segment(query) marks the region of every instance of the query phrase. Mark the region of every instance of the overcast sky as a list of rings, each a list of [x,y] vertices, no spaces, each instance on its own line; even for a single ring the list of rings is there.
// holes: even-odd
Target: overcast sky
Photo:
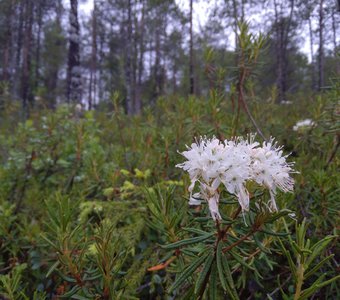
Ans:
[[[200,26],[204,26],[208,18],[209,13],[209,7],[212,7],[218,0],[198,0],[194,2],[194,26],[196,30],[199,30]],[[86,15],[90,14],[93,8],[94,2],[94,0],[81,0],[79,4],[80,11]],[[185,11],[189,11],[189,1],[187,0],[175,0],[179,7]]]
[[[194,2],[194,16],[193,20],[194,30],[197,32],[204,26],[208,19],[209,13],[214,6],[217,0],[198,0]],[[305,28],[301,28],[300,33],[302,42],[301,47],[301,51],[306,54],[310,61],[309,41],[309,37]],[[79,3],[79,8],[81,13],[85,16],[89,16],[93,8],[94,0],[81,0]],[[179,7],[185,11],[189,11],[189,0],[175,0],[178,4]],[[261,15],[252,15],[250,21],[253,23],[261,25]],[[229,34],[226,34],[226,38],[228,41],[228,45],[234,46],[234,38],[233,33]],[[317,49],[317,45],[314,45],[314,53]],[[66,3],[68,4],[68,0]]]

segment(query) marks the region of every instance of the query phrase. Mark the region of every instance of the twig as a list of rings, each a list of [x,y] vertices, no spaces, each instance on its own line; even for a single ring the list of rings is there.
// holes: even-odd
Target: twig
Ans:
[[[27,186],[29,179],[29,177],[32,171],[32,164],[34,160],[36,157],[36,153],[33,149],[30,156],[30,157],[25,167],[25,177],[23,185],[20,190],[18,198],[14,212],[16,214],[20,211],[23,200]]]
[[[229,246],[222,249],[222,252],[225,253],[235,247],[240,244],[247,239],[257,231],[258,230],[254,229],[252,230],[244,236],[234,243],[230,245]]]
[[[337,134],[337,141],[329,158],[325,167],[325,169],[327,169],[334,158],[338,149],[340,145],[340,134]]]
[[[238,126],[239,110],[241,103],[243,107],[250,120],[263,140],[267,141],[267,140],[250,112],[250,111],[244,96],[244,85],[246,80],[249,76],[250,74],[250,70],[245,64],[244,50],[243,48],[239,59],[239,71],[240,69],[239,78],[237,83],[238,101],[238,106],[237,121],[236,126]],[[257,62],[255,58],[254,62],[254,66],[255,66]],[[236,127],[235,130],[236,132]]]
[[[242,210],[241,206],[240,205],[236,211],[235,210],[232,216],[232,220],[235,220],[241,212]],[[222,231],[224,233],[229,232],[227,231],[231,228],[232,224],[230,224],[226,226]]]
[[[247,74],[246,69],[243,65],[241,68],[241,70],[242,70],[240,75],[238,85],[237,83],[238,97],[239,107],[241,102],[246,113],[256,129],[258,133],[262,138],[263,140],[267,141],[267,140],[250,112],[249,108],[246,101],[244,97],[244,83]]]
[[[127,157],[126,143],[122,132],[124,127],[122,123],[121,122],[120,116],[120,112],[117,104],[116,101],[113,102],[114,106],[114,111],[115,109],[114,115],[117,122],[119,134],[120,141],[123,148],[124,154],[124,159],[127,167],[129,167],[129,165]]]
[[[282,290],[282,287],[286,285],[290,280],[291,279],[291,275],[289,275],[287,279],[283,282],[281,286],[278,287],[269,294],[266,295],[270,297],[277,293],[281,288]]]

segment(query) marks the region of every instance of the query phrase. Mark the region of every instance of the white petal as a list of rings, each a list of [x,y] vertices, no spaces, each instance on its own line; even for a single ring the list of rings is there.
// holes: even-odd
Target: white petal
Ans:
[[[218,209],[218,200],[219,196],[220,195],[216,194],[208,200],[209,209],[213,220],[220,220],[222,219]]]
[[[237,197],[238,195],[238,200],[241,206],[243,211],[248,211],[249,209],[249,194],[245,187],[243,185],[239,185],[238,188]]]
[[[269,208],[273,211],[275,212],[278,211],[278,210],[275,199],[275,190],[272,190],[271,188],[270,192],[271,200],[270,198],[269,204]]]
[[[190,197],[189,201],[189,205],[195,206],[200,205],[201,205],[201,200],[198,200],[193,197]]]
[[[192,180],[190,186],[188,187],[188,191],[191,193],[192,192],[196,182],[196,180]]]
[[[211,186],[212,186],[212,189],[217,190],[217,189],[219,186],[221,182],[219,178],[215,178],[215,180],[213,182]]]

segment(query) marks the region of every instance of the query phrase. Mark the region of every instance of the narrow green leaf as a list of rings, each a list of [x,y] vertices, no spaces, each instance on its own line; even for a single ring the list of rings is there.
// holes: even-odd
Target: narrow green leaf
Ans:
[[[209,234],[205,234],[207,235],[192,238],[186,239],[172,243],[172,244],[165,245],[161,245],[161,247],[168,250],[171,249],[175,249],[186,245],[190,245],[191,244],[200,242],[205,240],[213,236],[213,233]]]
[[[222,263],[221,256],[223,255],[222,248],[222,242],[219,242],[217,249],[216,256],[216,261],[219,278],[223,289],[225,290],[223,291],[227,291],[228,287],[227,288],[227,283],[226,279],[224,275]]]
[[[173,284],[170,288],[168,292],[171,293],[181,285],[182,285],[187,278],[191,275],[192,275],[195,270],[203,263],[209,254],[206,254],[199,257],[195,260],[181,273]]]
[[[221,224],[226,225],[230,225],[238,221],[236,220],[223,220],[222,219]]]
[[[54,243],[48,238],[44,235],[42,233],[41,237],[49,244],[55,249],[57,250],[58,248],[56,244]]]
[[[202,230],[195,228],[191,228],[185,227],[183,228],[182,229],[182,230],[192,233],[200,235],[205,235],[209,234],[209,233]]]
[[[55,269],[57,268],[60,263],[59,261],[56,261],[50,268],[46,274],[45,278],[46,276],[46,278],[50,276]]]
[[[200,251],[199,249],[193,249],[183,248],[182,250],[181,248],[181,253],[182,253],[190,257],[197,257],[197,254],[201,252]]]
[[[303,291],[299,299],[300,300],[305,300],[309,298],[309,297],[315,293],[315,291],[339,279],[340,279],[340,275],[336,275],[338,276],[332,278],[332,279],[319,283],[315,283],[309,288]]]
[[[76,283],[76,279],[75,279],[71,277],[67,276],[60,271],[59,270],[55,270],[57,271],[59,276],[66,281],[70,283]]]
[[[198,278],[196,282],[195,287],[194,293],[197,294],[201,288],[203,283],[204,283],[206,276],[210,276],[208,275],[211,269],[211,265],[214,259],[214,254],[212,253],[210,253]]]
[[[321,240],[317,242],[317,243],[312,246],[310,250],[313,251],[314,251],[315,248],[317,248],[326,242],[329,242],[336,237],[338,236],[334,236],[334,235],[332,236],[327,236]]]
[[[312,254],[312,251],[308,249],[304,248],[303,248],[301,249],[300,249],[303,254],[310,254],[308,255]]]
[[[253,233],[254,240],[256,244],[259,248],[262,251],[266,253],[271,253],[270,250],[263,246],[262,242],[259,239],[256,233],[254,235]]]
[[[262,229],[259,231],[269,235],[274,236],[284,237],[289,235],[289,233],[281,232],[274,232],[270,230],[264,229]]]
[[[297,273],[296,266],[293,261],[290,253],[284,246],[281,240],[282,239],[278,239],[280,245],[283,252],[287,258],[291,272],[293,276],[295,282],[297,280],[297,276],[296,271]]]
[[[306,231],[307,231],[306,218],[304,218],[303,222],[299,225],[297,225],[296,236],[297,240],[297,244],[299,247],[300,248],[304,248],[304,242]]]
[[[197,217],[196,216],[195,221],[201,223],[205,223],[211,220],[211,217]]]
[[[256,269],[245,262],[245,261],[242,256],[241,256],[234,251],[234,249],[232,249],[228,251],[233,257],[233,258],[243,266],[248,269],[253,270],[251,271],[256,271]]]
[[[312,295],[315,293],[318,288],[317,285],[312,285],[311,287],[303,291],[301,295],[298,299],[301,300],[307,299]]]
[[[213,262],[211,269],[211,271],[209,283],[209,299],[212,300],[217,300],[217,266],[215,262]]]
[[[88,281],[93,281],[98,279],[102,277],[102,276],[101,272],[100,274],[98,274],[88,277],[85,278],[87,282]]]
[[[292,248],[296,255],[297,256],[299,255],[304,256],[304,252],[302,250],[295,241],[292,241],[291,244]]]
[[[232,298],[237,300],[239,299],[238,294],[235,287],[231,272],[229,264],[225,255],[222,255],[221,260],[222,260],[222,264],[224,269],[224,272],[226,276],[227,282],[230,287],[231,291],[230,296],[234,297]]]
[[[318,288],[321,288],[335,281],[340,279],[340,275],[338,275],[328,280],[321,283],[319,283],[317,284]]]
[[[238,204],[238,201],[232,200],[220,199],[220,201],[219,199],[220,203],[227,204]]]
[[[188,288],[185,292],[184,290],[184,295],[181,295],[181,299],[186,300],[190,300],[195,299],[194,294],[194,287],[192,287]]]
[[[334,254],[331,255],[327,257],[322,260],[308,272],[304,275],[304,279],[306,279],[313,275],[317,270],[321,268],[324,264],[334,256]]]
[[[173,252],[169,252],[159,261],[163,262],[167,261],[169,259],[173,256]]]
[[[277,286],[278,286],[281,293],[281,295],[283,299],[284,300],[291,300],[285,293],[282,288],[282,285],[280,281],[280,275],[278,275],[277,278]]]
[[[333,236],[328,236],[326,237],[311,247],[312,254],[309,256],[306,262],[306,267],[308,268],[311,263],[313,262],[316,257],[318,257],[321,253],[327,246],[332,240],[335,237]]]
[[[69,299],[80,290],[80,287],[77,285],[75,285],[71,290],[60,296],[59,297],[63,298],[67,298]]]
[[[82,289],[82,291],[85,295],[87,297],[90,299],[93,299],[94,298],[94,294],[91,293],[88,289],[88,288],[83,286]]]
[[[82,296],[78,295],[74,295],[70,298],[72,299],[83,300],[87,300],[92,299],[94,298],[89,298]]]
[[[266,220],[265,223],[271,223],[275,221],[281,217],[285,216],[293,212],[290,210],[284,209],[282,210],[281,210],[277,213],[275,214],[271,217]]]

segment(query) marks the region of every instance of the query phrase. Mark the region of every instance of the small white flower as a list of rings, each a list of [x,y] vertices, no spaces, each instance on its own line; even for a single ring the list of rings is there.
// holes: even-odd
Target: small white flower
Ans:
[[[308,128],[309,128],[315,125],[315,122],[313,120],[309,119],[305,119],[305,120],[298,121],[293,127],[293,130],[296,131],[302,130]]]
[[[297,221],[297,218],[295,213],[293,212],[291,213],[289,213],[288,216],[292,219],[296,221]]]
[[[199,205],[195,195],[197,194],[192,195],[193,190],[197,181],[200,183],[200,193],[203,199],[208,202],[211,215],[213,219],[222,219],[218,211],[219,194],[217,190],[221,181],[220,176],[224,171],[224,167],[222,163],[224,158],[223,153],[225,149],[223,144],[217,138],[210,139],[202,138],[190,147],[187,146],[188,150],[183,152],[182,155],[188,160],[183,163],[175,166],[188,171],[191,181],[189,188],[190,196],[190,200],[189,204],[194,205]]]
[[[278,210],[275,199],[276,191],[277,188],[285,192],[289,192],[293,190],[294,184],[294,180],[290,177],[290,173],[294,172],[292,168],[292,163],[286,163],[286,156],[282,156],[282,147],[277,147],[276,143],[273,143],[273,138],[268,142],[264,142],[262,146],[257,148],[252,149],[252,162],[251,166],[252,170],[252,175],[251,177],[255,182],[268,188],[270,192],[271,199],[269,203],[269,207],[273,212]]]
[[[237,196],[240,204],[243,210],[249,210],[249,194],[244,187],[246,180],[250,179],[251,171],[250,167],[251,159],[249,155],[249,145],[244,141],[239,139],[235,141],[225,141],[224,166],[225,166],[223,174],[221,174],[221,180],[228,192]]]
[[[284,100],[279,103],[281,104],[286,105],[290,105],[294,102],[288,100]]]
[[[195,194],[190,196],[189,203],[189,205],[195,206],[197,205],[201,205],[201,199],[202,195],[201,197],[200,193],[195,193]]]
[[[276,192],[277,188],[285,192],[292,191],[294,182],[290,175],[293,171],[292,164],[286,162],[286,156],[282,156],[282,147],[277,147],[272,138],[269,142],[265,142],[261,145],[255,141],[255,135],[249,135],[247,139],[238,138],[232,141],[225,140],[224,143],[215,138],[210,139],[202,138],[194,143],[185,151],[181,154],[188,160],[175,166],[188,172],[190,177],[191,183],[188,189],[190,193],[189,205],[200,205],[202,200],[207,201],[211,215],[214,220],[222,218],[218,210],[219,198],[219,187],[222,183],[228,192],[237,196],[238,200],[243,211],[249,211],[249,193],[246,188],[246,182],[251,180],[269,189],[270,195],[269,208],[272,212],[278,210],[275,199]],[[194,187],[198,181],[200,188],[200,192],[193,194]]]

